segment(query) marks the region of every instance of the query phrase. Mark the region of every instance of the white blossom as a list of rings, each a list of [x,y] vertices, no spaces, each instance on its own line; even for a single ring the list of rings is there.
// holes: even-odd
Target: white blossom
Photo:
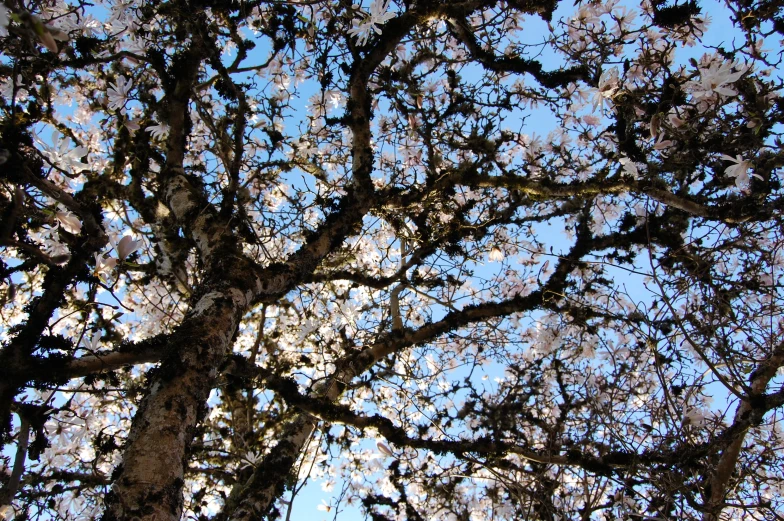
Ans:
[[[108,102],[108,108],[115,110],[122,110],[124,107],[128,99],[128,95],[132,87],[132,83],[122,76],[118,76],[114,84],[110,84],[110,89],[107,90]]]
[[[603,108],[604,100],[612,98],[618,90],[620,86],[619,73],[617,67],[612,68],[604,71],[600,78],[597,91],[594,96],[593,109]]]
[[[72,147],[70,143],[70,139],[61,139],[59,134],[56,130],[51,132],[51,145],[39,139],[38,143],[42,150],[41,151],[47,158],[52,165],[69,173],[78,172],[89,169],[89,165],[81,162],[80,159],[88,154],[88,149],[80,146]]]
[[[381,34],[381,28],[388,20],[395,17],[394,13],[388,12],[389,0],[382,3],[378,0],[374,0],[370,7],[370,13],[364,16],[360,21],[354,20],[352,28],[347,33],[357,37],[357,45],[361,46],[365,44],[370,36],[370,32],[373,31],[377,34]]]
[[[263,460],[263,454],[258,452],[246,452],[243,456],[244,463],[242,467],[254,466],[258,464],[259,462]]]
[[[692,85],[694,98],[700,99],[711,96],[715,93],[725,96],[733,96],[737,94],[737,91],[727,85],[736,82],[746,71],[746,67],[740,66],[733,62],[721,61],[712,61],[707,68],[699,67],[700,82]]]
[[[658,136],[656,141],[654,145],[654,150],[664,150],[674,145],[674,142],[671,140],[664,139],[665,137],[664,133],[658,134]]]
[[[140,124],[139,126],[138,120],[132,119],[127,119],[124,121],[124,125],[131,133],[136,131],[140,129]]]
[[[725,169],[725,174],[730,177],[735,177],[735,183],[738,188],[742,190],[748,190],[750,179],[748,171],[752,168],[752,163],[738,155],[734,158],[728,155],[722,154],[722,159],[735,163]],[[760,175],[752,173],[751,175],[756,177],[761,180],[763,179]]]
[[[380,452],[385,455],[390,457],[394,457],[394,454],[390,448],[384,443],[380,441],[377,442],[377,447]]]
[[[82,344],[84,348],[91,352],[95,352],[99,349],[101,335],[96,332],[88,341],[86,336],[82,340]]]
[[[99,277],[103,278],[116,267],[117,259],[113,257],[105,257],[103,254],[97,253],[94,254],[95,262],[95,272]]]
[[[77,235],[81,232],[82,224],[78,217],[69,211],[63,209],[63,210],[57,212],[56,217],[63,229],[72,234]]]
[[[130,236],[124,236],[119,242],[116,248],[117,253],[120,260],[125,260],[128,256],[134,252],[141,246],[142,242],[139,240],[135,240]]]
[[[625,173],[629,175],[635,179],[639,176],[638,166],[630,159],[626,157],[622,157],[618,159],[623,168]]]
[[[7,29],[10,22],[9,11],[7,7],[6,8],[4,4],[0,3],[0,37],[8,36],[8,31]]]
[[[153,138],[162,139],[167,138],[169,130],[169,126],[165,123],[156,123],[158,124],[148,126],[144,129],[149,132],[150,132]]]

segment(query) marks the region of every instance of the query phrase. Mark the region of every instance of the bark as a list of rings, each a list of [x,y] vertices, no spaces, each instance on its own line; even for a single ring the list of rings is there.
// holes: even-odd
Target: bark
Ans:
[[[165,359],[151,380],[151,391],[136,413],[126,449],[111,492],[106,499],[107,509],[104,519],[178,520],[182,512],[182,488],[189,449],[197,424],[204,414],[206,401],[218,374],[217,368],[230,347],[232,336],[249,302],[236,292],[230,293],[209,292],[199,300],[171,340],[172,354]]]
[[[182,511],[182,488],[188,450],[197,424],[203,414],[205,403],[217,375],[218,365],[229,348],[235,328],[250,303],[244,292],[222,283],[216,266],[210,264],[200,295],[182,323],[172,336],[166,349],[168,353],[161,365],[150,377],[149,391],[135,415],[121,465],[115,470],[112,491],[106,496],[105,520],[131,519],[157,521],[179,519]],[[197,78],[202,57],[197,39],[183,52],[185,66],[173,87],[167,94],[169,131],[166,163],[161,175],[167,205],[179,223],[190,226],[190,230],[199,247],[202,259],[208,258],[212,245],[198,241],[209,231],[204,220],[200,220],[195,211],[199,201],[199,195],[184,177],[183,160],[187,135],[185,124],[191,92]]]
[[[709,488],[709,495],[702,521],[719,521],[724,506],[725,498],[730,488],[732,477],[747,434],[750,426],[745,426],[729,443],[722,452],[715,470],[706,481]],[[733,425],[749,424],[748,418],[756,412],[752,398],[763,396],[768,385],[780,367],[784,366],[784,344],[781,344],[773,353],[751,376],[751,398],[745,398],[741,400],[734,416]],[[760,421],[765,411],[758,415]]]
[[[274,501],[283,492],[283,485],[312,435],[317,425],[317,421],[312,415],[298,412],[286,426],[281,434],[281,440],[272,450],[269,456],[256,468],[247,482],[234,488],[224,508],[225,513],[232,513],[228,518],[222,516],[218,519],[228,519],[232,521],[254,521],[260,519],[262,514],[268,512]]]
[[[373,159],[370,141],[367,93],[359,109],[354,138],[354,181],[337,212],[327,218],[320,230],[284,263],[272,265],[262,270],[238,251],[237,242],[227,231],[228,227],[205,197],[189,181],[182,166],[184,142],[183,129],[190,94],[198,69],[198,56],[191,56],[191,74],[181,77],[171,94],[169,152],[163,175],[166,180],[164,192],[167,205],[176,218],[191,235],[207,270],[205,281],[196,291],[200,297],[175,332],[167,349],[169,353],[151,379],[150,392],[135,415],[129,440],[111,492],[107,497],[105,520],[124,519],[158,521],[179,519],[182,511],[182,489],[187,456],[196,426],[205,411],[207,398],[216,381],[218,369],[231,347],[231,340],[243,315],[256,303],[275,300],[312,273],[323,258],[355,230],[373,203],[370,175]],[[363,71],[365,83],[371,68]]]

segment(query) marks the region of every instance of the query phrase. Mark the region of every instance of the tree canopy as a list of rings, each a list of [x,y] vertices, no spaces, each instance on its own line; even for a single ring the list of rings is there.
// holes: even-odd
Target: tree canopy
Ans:
[[[782,313],[784,275],[782,46],[784,13],[770,0],[605,2],[538,0],[475,1],[183,0],[6,0],[0,4],[0,319],[0,503],[6,519],[202,520],[229,521],[288,518],[303,482],[319,478],[334,494],[329,517],[351,502],[372,520],[695,520],[784,519],[784,325]],[[724,32],[721,45],[709,45],[704,36],[715,26]]]

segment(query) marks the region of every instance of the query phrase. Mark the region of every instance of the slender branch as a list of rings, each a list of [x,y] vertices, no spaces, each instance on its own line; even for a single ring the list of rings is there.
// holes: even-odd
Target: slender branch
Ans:
[[[17,448],[12,472],[8,482],[4,488],[0,490],[0,508],[10,505],[19,487],[25,467],[25,462],[29,441],[29,423],[23,414],[19,414],[20,424],[17,443]]]

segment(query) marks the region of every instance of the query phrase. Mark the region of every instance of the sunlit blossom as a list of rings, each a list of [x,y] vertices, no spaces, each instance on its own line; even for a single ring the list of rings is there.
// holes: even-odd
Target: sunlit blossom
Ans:
[[[63,229],[72,234],[77,235],[81,232],[82,224],[78,217],[69,211],[65,210],[61,210],[56,213],[56,217]]]
[[[488,256],[488,259],[493,262],[497,262],[503,260],[505,256],[502,250],[497,246],[493,246]]]
[[[725,169],[725,175],[735,178],[735,183],[738,188],[742,190],[746,190],[749,188],[750,180],[749,171],[752,167],[752,163],[738,155],[734,158],[728,155],[722,154],[721,158],[727,161],[734,163]],[[762,176],[752,173],[751,175],[761,180],[763,180]]]
[[[699,67],[700,79],[699,84],[694,84],[693,93],[694,97],[699,99],[718,94],[725,96],[733,96],[737,94],[736,90],[728,85],[735,82],[746,72],[746,67],[739,65],[734,62],[722,61],[713,60],[708,67]]]
[[[107,257],[99,253],[94,253],[95,263],[95,273],[100,276],[105,277],[108,273],[112,271],[116,265],[117,259],[113,257]]]
[[[371,31],[381,35],[381,27],[389,20],[395,17],[394,13],[388,11],[389,4],[389,0],[382,2],[378,0],[374,0],[371,4],[369,13],[359,20],[354,19],[352,28],[347,32],[351,35],[357,37],[357,45],[361,46],[365,44],[369,38]]]
[[[622,165],[624,172],[630,176],[635,179],[639,176],[638,166],[630,159],[626,157],[621,157],[618,161]]]
[[[110,84],[110,89],[107,90],[108,102],[108,108],[115,110],[122,110],[124,107],[128,99],[128,95],[132,87],[132,83],[122,76],[118,76],[114,84]]]
[[[38,143],[44,156],[50,161],[52,165],[69,173],[78,172],[89,169],[89,165],[82,163],[80,159],[88,154],[88,149],[81,146],[72,147],[71,140],[67,138],[63,139],[57,131],[53,130],[51,134],[51,144],[44,141],[39,138]]]
[[[149,132],[153,138],[159,139],[163,139],[167,137],[169,132],[169,126],[165,123],[158,123],[146,127],[145,130]]]
[[[385,455],[390,457],[394,457],[394,454],[390,448],[384,443],[380,441],[377,442],[377,447],[380,452]]]
[[[9,12],[8,8],[4,5],[0,3],[0,37],[8,35],[8,26],[10,21]]]
[[[602,109],[604,105],[604,100],[613,98],[620,86],[619,74],[617,67],[613,67],[603,72],[600,78],[597,91],[594,96],[593,106],[593,110]]]
[[[654,150],[664,150],[674,145],[674,142],[671,140],[665,139],[665,135],[662,133],[658,135],[658,136],[656,141],[654,145]]]
[[[139,240],[135,240],[130,236],[124,236],[119,242],[116,248],[117,253],[120,260],[125,260],[128,256],[134,252],[141,246],[142,242]]]

